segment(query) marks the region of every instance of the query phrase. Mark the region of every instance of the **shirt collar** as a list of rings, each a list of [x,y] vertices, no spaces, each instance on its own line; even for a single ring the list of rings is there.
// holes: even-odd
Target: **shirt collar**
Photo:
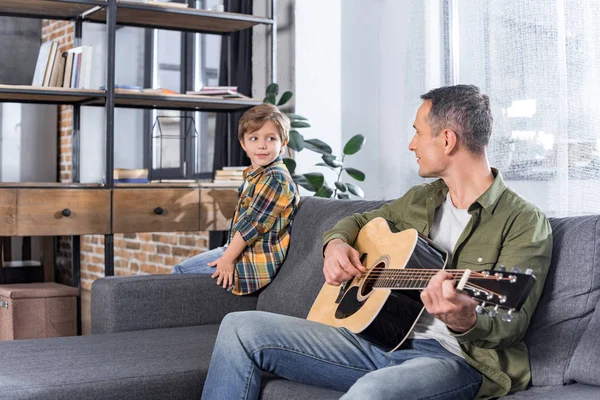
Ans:
[[[498,169],[492,167],[491,169],[495,179],[490,187],[468,208],[469,212],[474,210],[479,205],[492,215],[501,196],[507,187]],[[436,202],[436,206],[439,206],[445,199],[449,190],[443,180],[439,179],[433,183],[435,188],[439,195],[437,197]]]
[[[278,164],[282,164],[282,157],[278,156],[275,160],[266,166],[261,166],[255,169],[252,168],[252,166],[247,167],[244,171],[243,176],[244,176],[244,180],[252,180],[262,174],[264,170]]]

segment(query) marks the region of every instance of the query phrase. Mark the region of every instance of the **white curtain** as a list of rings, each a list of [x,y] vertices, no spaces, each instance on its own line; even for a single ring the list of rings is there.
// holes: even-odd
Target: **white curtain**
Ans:
[[[600,5],[600,0],[454,0],[445,16],[452,27],[449,38],[453,41],[447,62],[454,68],[455,83],[468,83],[477,85],[490,96],[494,114],[494,128],[490,149],[490,162],[500,169],[509,186],[534,203],[550,216],[561,216],[600,213],[600,82]]]

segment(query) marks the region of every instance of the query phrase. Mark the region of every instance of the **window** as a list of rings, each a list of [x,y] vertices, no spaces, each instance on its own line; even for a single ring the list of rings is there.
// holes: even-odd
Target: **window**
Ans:
[[[596,200],[600,193],[600,110],[600,77],[597,73],[600,67],[600,50],[596,44],[600,38],[600,28],[596,22],[600,16],[600,3],[582,0],[558,1],[549,4],[533,0],[488,1],[475,2],[455,0],[447,2],[451,11],[444,15],[450,26],[456,27],[455,36],[450,31],[452,64],[455,68],[456,83],[470,83],[478,85],[490,98],[494,113],[494,127],[489,154],[492,165],[499,167],[511,187],[537,205],[550,216],[561,216],[594,213],[599,211]]]
[[[210,179],[212,175],[216,114],[207,112],[183,112],[176,110],[154,110],[146,112],[145,130],[146,156],[145,164],[149,166],[151,179]],[[214,35],[196,34],[162,30],[147,30],[146,39],[146,52],[151,55],[152,62],[146,65],[146,87],[162,88],[184,93],[189,90],[199,90],[202,86],[218,84],[218,73],[220,58],[220,36]],[[203,9],[208,9],[218,4],[218,0],[197,0],[194,5]]]

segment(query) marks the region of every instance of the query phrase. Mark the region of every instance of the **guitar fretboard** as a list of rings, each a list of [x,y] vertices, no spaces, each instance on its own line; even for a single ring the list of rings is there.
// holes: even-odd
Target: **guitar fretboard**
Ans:
[[[366,278],[371,281],[372,287],[377,288],[400,289],[424,289],[428,284],[431,278],[440,271],[436,269],[382,269],[384,270],[374,271]],[[452,275],[455,280],[460,280],[468,270],[445,270]],[[487,279],[498,279],[494,276],[486,275],[478,272],[470,271],[470,278]],[[501,278],[505,280],[510,278]]]

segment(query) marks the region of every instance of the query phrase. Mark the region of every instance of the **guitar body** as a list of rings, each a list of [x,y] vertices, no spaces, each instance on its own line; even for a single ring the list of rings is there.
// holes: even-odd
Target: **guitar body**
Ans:
[[[309,313],[307,319],[336,327],[344,327],[353,332],[388,350],[395,350],[402,344],[424,309],[420,299],[419,290],[393,290],[375,287],[385,283],[386,278],[378,272],[382,270],[411,268],[445,269],[448,255],[413,229],[392,233],[387,222],[382,218],[376,218],[362,228],[353,246],[359,253],[367,272],[365,276],[348,281],[343,288],[326,284],[322,288]]]

